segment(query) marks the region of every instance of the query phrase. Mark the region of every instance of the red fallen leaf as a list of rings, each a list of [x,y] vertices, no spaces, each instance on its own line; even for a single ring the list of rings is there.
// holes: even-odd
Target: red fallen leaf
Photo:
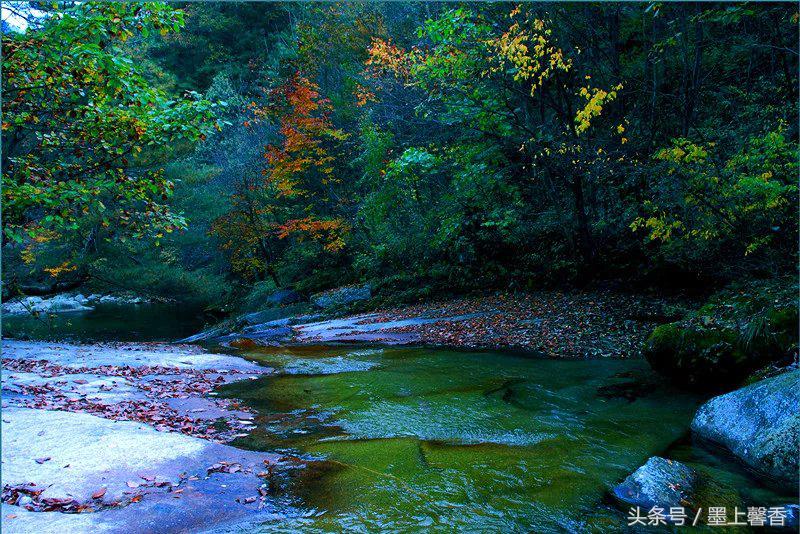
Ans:
[[[14,519],[18,516],[15,514],[9,514],[5,516],[7,520],[8,519]]]
[[[257,498],[255,497],[248,497],[244,499],[244,504],[249,504],[255,502]]]
[[[52,458],[48,456],[49,457],[44,457],[35,459],[35,462],[38,464],[42,464],[50,460]]]
[[[83,379],[77,379],[73,381],[75,382],[73,383],[78,384],[87,384],[88,382],[87,380]]]
[[[101,499],[106,493],[107,489],[108,488],[104,487],[100,489],[99,489],[92,494],[92,499]]]
[[[155,476],[149,475],[140,475],[140,477],[146,481],[151,482],[155,480]]]
[[[142,495],[137,495],[133,497],[132,497],[130,502],[133,503],[138,502],[142,500]]]

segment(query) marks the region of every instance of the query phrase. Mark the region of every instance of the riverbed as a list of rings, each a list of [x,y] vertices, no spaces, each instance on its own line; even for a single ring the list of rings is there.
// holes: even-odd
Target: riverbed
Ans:
[[[735,462],[709,452],[689,439],[688,423],[705,398],[677,390],[664,383],[643,360],[559,360],[498,351],[457,351],[425,348],[349,346],[302,346],[226,349],[228,353],[259,364],[266,374],[219,387],[211,396],[240,400],[253,415],[252,430],[231,442],[235,447],[297,459],[298,469],[282,484],[285,513],[248,513],[234,522],[214,525],[212,532],[466,531],[553,532],[620,531],[626,528],[626,514],[609,499],[609,490],[653,455],[663,455],[713,473],[716,478],[737,487],[748,506],[767,506],[794,500],[765,487]],[[109,334],[108,322],[84,316],[79,321],[87,326],[72,337],[82,337],[87,331]],[[129,310],[123,316],[138,329],[154,317]],[[138,340],[140,332],[126,336]]]
[[[244,400],[259,413],[256,431],[233,443],[246,449],[287,451],[306,459],[324,459],[317,471],[298,480],[296,491],[309,511],[309,517],[261,525],[265,531],[411,531],[425,529],[449,531],[513,531],[560,532],[624,530],[627,516],[609,501],[607,491],[652,456],[666,453],[738,487],[745,501],[768,505],[787,499],[763,487],[735,464],[711,456],[687,438],[687,427],[702,398],[664,386],[643,361],[561,361],[494,352],[459,352],[418,348],[369,348],[303,347],[266,349],[241,353],[245,357],[276,369],[276,374],[254,382],[226,385],[219,393]]]

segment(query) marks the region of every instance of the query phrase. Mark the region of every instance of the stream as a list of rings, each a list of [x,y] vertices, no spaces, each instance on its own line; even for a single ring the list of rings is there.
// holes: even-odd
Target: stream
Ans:
[[[245,522],[212,530],[216,532],[445,531],[562,532],[625,531],[627,516],[606,497],[610,489],[653,455],[663,455],[713,473],[716,478],[737,487],[748,505],[770,506],[792,498],[765,488],[736,463],[693,444],[688,435],[689,422],[704,398],[668,387],[641,360],[552,360],[492,351],[469,352],[436,349],[305,346],[239,350],[234,353],[275,370],[273,374],[220,387],[214,394],[240,400],[256,410],[256,430],[231,444],[244,449],[278,452],[312,462],[294,476],[290,484],[291,506],[304,512],[266,520],[255,513]],[[132,310],[110,309],[60,316],[58,325],[48,327],[48,336],[98,340],[128,340],[175,339],[198,327],[187,317],[145,305]],[[40,337],[23,319],[4,320],[4,330]]]
[[[782,500],[730,461],[722,460],[693,445],[687,435],[688,424],[703,399],[663,386],[643,361],[564,361],[523,357],[505,353],[396,348],[299,347],[265,349],[243,352],[242,356],[276,369],[278,374],[254,382],[227,385],[218,393],[244,400],[260,413],[258,430],[233,445],[258,450],[278,450],[321,460],[317,468],[297,479],[295,491],[309,510],[308,517],[262,525],[268,531],[404,531],[424,529],[451,531],[560,532],[625,530],[627,517],[606,498],[607,491],[652,456],[662,454],[700,468],[740,489],[746,502],[774,504]]]

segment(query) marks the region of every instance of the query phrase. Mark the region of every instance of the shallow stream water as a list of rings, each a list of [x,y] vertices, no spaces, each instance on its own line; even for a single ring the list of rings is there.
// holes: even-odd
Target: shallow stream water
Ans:
[[[246,357],[276,369],[278,374],[257,381],[226,386],[220,393],[244,400],[259,411],[259,430],[233,444],[244,448],[282,451],[325,461],[297,480],[294,488],[308,516],[278,523],[246,526],[247,531],[384,531],[538,532],[625,531],[627,516],[608,501],[608,491],[653,455],[666,454],[708,471],[739,489],[747,503],[775,504],[788,501],[761,485],[732,462],[710,454],[687,439],[687,428],[702,398],[665,387],[642,361],[560,361],[493,352],[463,352],[427,349],[306,347],[267,349],[242,353]]]
[[[38,340],[88,342],[111,341],[174,341],[198,332],[203,327],[203,321],[197,310],[178,305],[154,303],[155,304],[96,304],[92,310],[53,314],[43,313],[36,317],[28,314],[18,315],[3,315],[2,320],[3,337]]]

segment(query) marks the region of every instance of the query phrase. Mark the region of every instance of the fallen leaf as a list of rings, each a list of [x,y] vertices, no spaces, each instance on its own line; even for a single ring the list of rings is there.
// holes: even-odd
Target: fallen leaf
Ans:
[[[108,488],[104,487],[100,489],[99,489],[92,494],[92,499],[101,499],[106,493],[107,489]]]
[[[140,484],[138,482],[132,481],[127,481],[126,485],[130,488],[138,488]]]
[[[38,464],[42,464],[50,460],[52,458],[48,456],[49,457],[44,457],[35,459],[35,462]]]

